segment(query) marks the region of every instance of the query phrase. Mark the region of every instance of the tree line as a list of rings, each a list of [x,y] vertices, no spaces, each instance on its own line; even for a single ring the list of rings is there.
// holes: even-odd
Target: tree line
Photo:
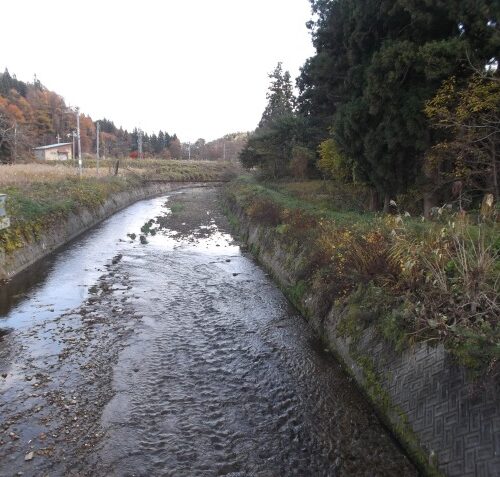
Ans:
[[[266,107],[259,124],[240,155],[243,166],[260,168],[263,177],[329,177],[340,181],[366,184],[372,192],[371,209],[387,208],[391,200],[401,196],[409,197],[428,213],[434,205],[458,200],[460,207],[477,204],[486,192],[499,199],[500,101],[500,77],[498,69],[498,53],[500,49],[500,2],[488,0],[394,0],[311,0],[314,19],[308,23],[316,53],[306,61],[296,82],[299,94],[295,96],[291,79],[280,63],[271,74]]]
[[[181,158],[186,159],[190,158],[197,160],[223,160],[231,162],[238,162],[240,153],[246,144],[248,137],[248,133],[244,132],[225,134],[224,136],[208,142],[202,138],[197,139],[194,143],[183,143]]]
[[[73,134],[76,129],[76,114],[65,102],[61,96],[49,90],[35,77],[33,83],[27,83],[19,80],[6,69],[0,76],[0,162],[8,163],[14,161],[16,157],[25,158],[29,156],[33,147],[62,142],[72,142]],[[100,152],[102,156],[123,157],[137,154],[139,130],[135,128],[132,132],[117,126],[110,120],[105,118],[100,120]],[[160,130],[157,134],[142,134],[143,155],[167,158],[181,158],[182,144],[177,136]],[[83,153],[96,153],[96,122],[90,116],[80,113],[80,134]]]

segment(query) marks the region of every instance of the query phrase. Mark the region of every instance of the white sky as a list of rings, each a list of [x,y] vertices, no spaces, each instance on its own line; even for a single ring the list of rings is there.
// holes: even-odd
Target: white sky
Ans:
[[[256,127],[266,103],[267,76],[279,60],[296,77],[305,59],[314,53],[305,22],[311,18],[309,0],[144,0],[133,2],[129,0],[89,0],[77,2],[73,0],[17,0],[2,2],[0,14],[3,20],[0,30],[0,71],[6,67],[21,80],[32,82],[34,72],[46,87],[62,95],[69,104],[79,107],[94,119],[106,117],[130,130],[136,125],[149,132],[161,130],[178,134],[182,141],[193,141],[200,137],[211,140],[230,132],[252,130]]]

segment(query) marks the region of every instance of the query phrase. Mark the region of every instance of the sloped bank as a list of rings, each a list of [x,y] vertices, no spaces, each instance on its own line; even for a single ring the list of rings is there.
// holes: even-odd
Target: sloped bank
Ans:
[[[420,342],[402,351],[396,351],[395,346],[384,339],[374,323],[361,327],[352,318],[352,309],[346,306],[334,305],[325,311],[323,291],[311,288],[303,278],[299,264],[306,255],[307,243],[291,246],[275,228],[250,218],[232,194],[226,194],[227,212],[235,229],[260,263],[269,270],[286,295],[305,316],[318,334],[336,355],[378,411],[380,416],[424,473],[429,475],[468,476],[491,476],[500,474],[500,409],[497,386],[489,384],[478,392],[470,378],[467,369],[458,365],[442,344],[431,346]]]
[[[59,217],[49,225],[43,226],[33,234],[24,234],[19,238],[20,242],[14,250],[7,252],[0,248],[0,280],[5,280],[11,278],[15,275],[70,241],[79,235],[120,210],[140,200],[150,198],[171,191],[189,187],[196,187],[203,186],[204,182],[154,182],[156,183],[138,184],[132,188],[113,193],[104,201],[92,207],[88,206],[82,206]]]

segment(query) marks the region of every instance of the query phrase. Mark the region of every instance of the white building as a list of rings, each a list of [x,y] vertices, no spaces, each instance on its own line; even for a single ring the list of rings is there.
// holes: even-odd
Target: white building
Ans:
[[[56,144],[49,145],[33,148],[34,153],[37,160],[68,160],[72,159],[72,143],[60,143]]]

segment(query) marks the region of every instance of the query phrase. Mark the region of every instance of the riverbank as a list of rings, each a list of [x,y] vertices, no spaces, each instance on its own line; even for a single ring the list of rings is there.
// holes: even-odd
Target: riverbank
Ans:
[[[252,259],[229,234],[229,225],[221,210],[217,187],[199,187],[136,203],[107,220],[34,267],[44,272],[34,283],[9,281],[8,309],[0,310],[0,324],[11,330],[0,342],[0,475],[133,475],[339,475],[367,477],[417,477],[416,469],[383,426],[357,388],[264,271]]]
[[[8,279],[102,220],[135,201],[179,188],[207,181],[227,180],[235,171],[229,163],[212,163],[148,160],[133,168],[122,168],[118,175],[107,175],[102,167],[100,176],[88,161],[83,176],[79,178],[75,169],[65,165],[27,164],[0,167],[0,193],[7,194],[7,211],[11,224],[8,229],[0,230],[0,280]]]
[[[377,216],[353,207],[332,207],[323,188],[321,200],[313,200],[300,184],[262,184],[240,179],[225,189],[228,211],[234,227],[261,263],[268,268],[288,297],[308,319],[318,334],[338,356],[420,467],[430,474],[463,475],[493,475],[500,465],[495,438],[500,428],[500,403],[498,399],[498,315],[495,310],[499,300],[488,286],[499,262],[486,263],[496,234],[495,225],[480,228],[465,224],[464,229],[482,255],[472,255],[470,244],[457,238],[458,221],[426,223],[399,213],[389,216]],[[474,309],[486,311],[479,322],[461,300],[471,299],[464,277],[458,249],[469,262],[469,274],[480,259],[485,263],[479,286],[494,305],[490,310],[483,301]]]

